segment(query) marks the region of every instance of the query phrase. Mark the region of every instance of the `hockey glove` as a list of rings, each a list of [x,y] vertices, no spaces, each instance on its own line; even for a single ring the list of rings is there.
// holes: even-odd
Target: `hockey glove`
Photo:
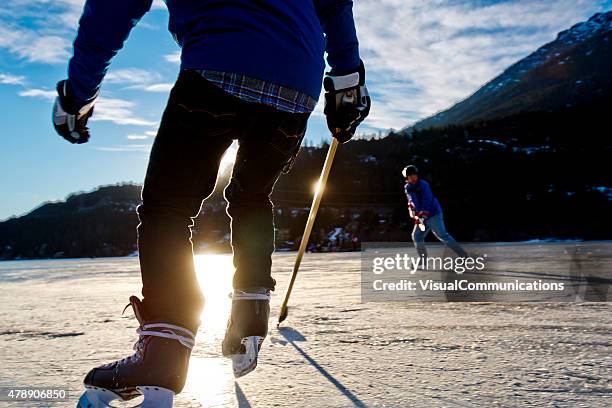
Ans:
[[[358,126],[368,115],[370,110],[371,102],[365,83],[365,69],[362,61],[358,71],[346,75],[338,76],[327,75],[324,80],[325,96],[325,105],[324,112],[326,116],[328,127],[333,135],[340,143],[344,143],[348,141],[353,137]]]
[[[86,143],[90,137],[89,130],[86,123],[93,113],[93,107],[96,97],[86,104],[80,107],[76,106],[75,99],[72,91],[67,80],[63,80],[57,83],[57,88],[58,95],[55,101],[53,109],[53,124],[57,133],[69,142],[79,144]]]

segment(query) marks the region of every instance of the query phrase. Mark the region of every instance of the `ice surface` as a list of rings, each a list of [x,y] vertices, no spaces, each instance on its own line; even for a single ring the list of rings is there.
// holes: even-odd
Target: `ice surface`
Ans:
[[[175,399],[175,407],[445,407],[504,406],[607,407],[612,405],[612,308],[609,303],[488,304],[478,303],[360,303],[359,283],[360,253],[306,254],[290,304],[290,315],[279,331],[276,327],[276,314],[294,259],[295,253],[276,254],[274,266],[278,289],[273,297],[271,329],[262,349],[257,370],[235,382],[229,361],[221,357],[220,346],[229,306],[231,263],[228,255],[201,256],[196,259],[200,280],[208,300],[193,356],[186,390]],[[137,321],[128,313],[122,317],[120,313],[130,294],[139,294],[140,282],[137,258],[111,258],[107,259],[0,262],[0,386],[41,386],[70,387],[74,399],[69,403],[0,402],[1,407],[74,406],[81,391],[81,380],[91,367],[131,354]]]

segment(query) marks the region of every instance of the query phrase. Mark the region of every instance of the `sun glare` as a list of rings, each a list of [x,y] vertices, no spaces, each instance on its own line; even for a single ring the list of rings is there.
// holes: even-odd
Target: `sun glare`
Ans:
[[[234,141],[231,146],[227,149],[221,161],[221,169],[224,170],[234,165],[236,159],[238,147],[238,145],[237,141]]]
[[[189,394],[193,395],[202,406],[228,407],[236,405],[235,384],[230,360],[221,356],[221,344],[231,307],[232,278],[234,271],[231,255],[220,254],[195,255],[194,260],[198,280],[205,298],[205,306],[201,317],[202,325],[198,333],[197,344],[191,359],[186,388]]]
[[[190,362],[189,375],[186,387],[186,391],[193,395],[201,407],[236,407],[235,383],[230,360],[222,357],[206,357],[204,358],[192,358]]]
[[[321,183],[322,182],[318,181],[313,184],[313,189],[314,195],[316,195],[318,194],[320,189],[321,189]]]
[[[231,306],[232,279],[234,271],[231,255],[223,254],[203,254],[205,255],[195,255],[194,260],[199,283],[205,298],[205,306],[201,316],[202,322],[202,327],[205,333],[214,335],[224,331]]]

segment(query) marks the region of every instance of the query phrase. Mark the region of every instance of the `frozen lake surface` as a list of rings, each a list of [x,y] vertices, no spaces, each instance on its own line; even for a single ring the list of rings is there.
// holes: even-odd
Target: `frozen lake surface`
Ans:
[[[235,382],[229,361],[221,357],[220,347],[230,303],[231,261],[229,255],[204,255],[196,257],[199,276],[207,300],[185,390],[175,400],[175,407],[459,407],[490,406],[612,407],[612,308],[610,303],[360,303],[360,253],[306,254],[291,301],[290,316],[279,331],[276,327],[277,310],[296,254],[276,253],[273,271],[279,285],[272,301],[272,319],[257,370]],[[0,262],[0,386],[23,387],[69,387],[74,400],[53,405],[46,403],[0,402],[1,407],[75,406],[83,377],[91,367],[130,355],[137,323],[131,312],[120,315],[131,294],[141,294],[138,258],[109,258],[105,259]]]

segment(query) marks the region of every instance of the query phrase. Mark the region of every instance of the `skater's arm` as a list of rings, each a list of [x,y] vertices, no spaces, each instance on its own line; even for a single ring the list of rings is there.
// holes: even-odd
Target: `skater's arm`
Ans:
[[[358,41],[355,28],[352,11],[353,2],[350,0],[315,0],[314,2],[319,20],[326,35],[326,41],[327,61],[332,70],[332,75],[343,75],[357,71],[360,65],[360,60],[358,46]]]
[[[428,212],[432,212],[433,208],[434,195],[428,183],[421,181],[422,197],[422,201],[418,207],[417,205],[417,212],[424,211]]]
[[[79,22],[79,28],[74,44],[74,53],[69,63],[68,71],[69,81],[74,92],[77,104],[84,104],[95,96],[105,75],[111,60],[122,47],[130,32],[140,19],[151,7],[152,0],[87,0]]]
[[[404,188],[407,197],[408,203],[408,205],[409,209],[412,204],[412,210],[416,211],[416,209],[420,207],[418,198],[417,194],[411,193],[409,190],[409,186],[407,183]]]

